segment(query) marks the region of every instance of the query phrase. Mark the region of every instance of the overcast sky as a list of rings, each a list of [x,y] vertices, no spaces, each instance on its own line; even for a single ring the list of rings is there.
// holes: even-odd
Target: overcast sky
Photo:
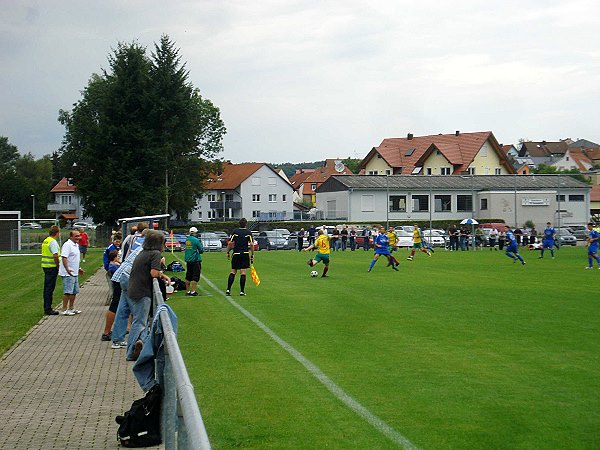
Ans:
[[[295,0],[250,1],[192,0],[3,0],[0,18],[0,135],[7,136],[23,155],[29,151],[37,157],[59,149],[65,129],[57,122],[58,109],[70,109],[79,98],[91,74],[108,67],[107,58],[118,42],[137,42],[152,49],[163,33],[169,35],[179,49],[195,88],[219,107],[227,129],[222,158],[237,162],[300,162],[348,156],[362,158],[385,138],[455,132],[492,131],[500,143],[517,143],[520,138],[555,140],[570,137],[600,142],[600,4],[598,0],[359,1]]]

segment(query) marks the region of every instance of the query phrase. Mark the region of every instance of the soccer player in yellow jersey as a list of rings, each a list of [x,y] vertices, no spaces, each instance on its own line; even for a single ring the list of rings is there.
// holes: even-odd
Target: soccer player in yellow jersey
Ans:
[[[317,253],[314,259],[310,259],[308,262],[308,266],[314,267],[318,262],[323,262],[324,266],[322,277],[326,277],[328,272],[329,264],[330,250],[329,237],[322,229],[318,229],[318,236],[315,243],[304,249],[305,252],[311,250],[316,247]]]
[[[394,265],[398,267],[399,263],[395,257],[394,258],[393,253],[396,249],[396,245],[398,238],[398,237],[393,227],[390,226],[387,233],[386,233],[388,237],[389,241],[389,247],[391,260]],[[388,266],[390,265],[388,262]]]
[[[427,250],[427,249],[423,247],[423,241],[421,231],[418,226],[418,224],[414,224],[413,235],[413,247],[410,256],[406,259],[413,260],[415,252],[418,249],[423,252],[430,256],[431,256],[431,252]]]

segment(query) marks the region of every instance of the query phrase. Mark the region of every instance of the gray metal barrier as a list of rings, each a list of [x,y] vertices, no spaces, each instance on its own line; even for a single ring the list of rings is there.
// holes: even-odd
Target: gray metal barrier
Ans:
[[[203,450],[211,448],[209,440],[195,396],[193,386],[190,381],[171,321],[168,312],[163,310],[160,315],[164,338],[164,348],[165,356],[164,373],[157,375],[163,386],[164,395],[161,419],[161,429],[165,450],[178,449],[198,449]],[[157,279],[153,279],[153,302],[156,308],[164,303]]]

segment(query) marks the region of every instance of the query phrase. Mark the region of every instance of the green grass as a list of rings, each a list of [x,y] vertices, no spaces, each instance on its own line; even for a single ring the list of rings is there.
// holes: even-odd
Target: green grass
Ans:
[[[40,264],[41,256],[28,256],[0,257],[0,354],[2,354],[27,333],[29,329],[43,317],[43,289],[44,275]],[[103,249],[90,249],[87,254],[85,263],[80,264],[87,272],[79,278],[81,284],[102,265],[102,259]],[[62,305],[62,281],[58,276],[54,297],[53,305]],[[40,253],[39,248],[35,252]]]
[[[380,260],[371,274],[366,272],[373,253],[360,251],[333,254],[329,279],[310,278],[306,252],[259,252],[255,262],[263,283],[257,288],[248,280],[245,298],[239,296],[237,278],[232,298],[313,363],[348,394],[419,448],[570,449],[600,448],[600,316],[596,291],[600,270],[582,270],[587,263],[584,248],[566,248],[559,251],[556,259],[537,260],[538,253],[523,251],[527,266],[514,264],[500,252],[436,252],[431,258],[419,253],[413,262],[405,261],[406,252],[400,252],[401,272],[394,273]],[[169,302],[179,316],[179,340],[214,449],[244,448],[253,449],[377,449],[398,447],[336,398],[299,363],[220,294],[201,281],[202,297],[193,298],[177,292]],[[4,257],[0,259],[0,350],[5,351],[42,316],[42,274],[37,257]],[[229,265],[224,253],[204,254],[203,275],[224,291]],[[101,250],[91,250],[85,267],[100,267]],[[54,299],[59,300],[61,288],[59,281]]]
[[[528,265],[513,264],[502,252],[436,252],[432,258],[419,253],[413,262],[405,261],[406,252],[401,252],[401,272],[394,273],[380,260],[372,273],[366,273],[372,254],[360,251],[333,254],[329,279],[310,279],[306,252],[260,252],[255,262],[263,283],[257,288],[248,281],[247,298],[239,298],[237,280],[231,297],[322,370],[348,394],[420,448],[596,448],[600,447],[599,318],[596,290],[600,270],[586,271],[585,248],[566,248],[557,253],[557,259],[537,260],[538,252],[523,251]],[[181,345],[214,448],[395,448],[394,444],[339,401],[303,367],[225,299],[201,282],[206,295],[195,299],[176,294],[170,303],[179,315]],[[203,274],[224,290],[229,266],[223,253],[204,256]]]

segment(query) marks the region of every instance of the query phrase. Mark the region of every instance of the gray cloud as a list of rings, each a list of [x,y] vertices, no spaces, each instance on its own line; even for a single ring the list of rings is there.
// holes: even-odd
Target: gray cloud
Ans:
[[[107,57],[117,43],[137,41],[150,48],[165,33],[175,41],[190,72],[191,81],[220,108],[228,130],[223,157],[236,162],[253,159],[272,162],[313,160],[328,157],[363,156],[385,137],[446,132],[492,130],[503,143],[515,142],[522,137],[551,140],[568,137],[600,141],[596,122],[600,93],[600,42],[595,21],[600,14],[600,4],[592,0],[519,2],[437,1],[274,1],[126,1],[25,0],[5,3],[0,21],[1,93],[0,131],[23,153],[47,154],[58,148],[64,131],[56,119],[59,108],[69,108],[77,101],[91,74],[107,66]]]

